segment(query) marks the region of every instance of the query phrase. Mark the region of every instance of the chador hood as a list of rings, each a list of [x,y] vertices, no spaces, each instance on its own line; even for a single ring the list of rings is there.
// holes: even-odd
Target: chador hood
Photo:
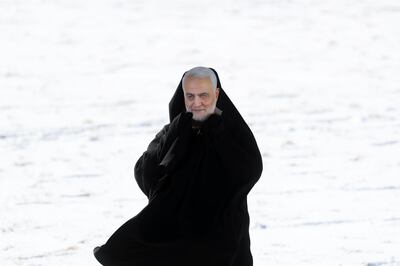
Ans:
[[[149,200],[146,207],[114,232],[105,245],[95,249],[95,256],[103,265],[112,266],[116,265],[145,266],[252,266],[253,262],[250,248],[249,225],[249,216],[247,208],[247,196],[251,189],[261,176],[262,168],[262,158],[255,139],[250,129],[223,89],[217,73],[214,69],[210,68],[217,76],[217,86],[220,90],[216,106],[222,111],[221,115],[212,115],[201,124],[201,130],[196,132],[190,113],[186,112],[181,80],[169,104],[170,123],[166,125],[159,131],[135,164],[135,181]]]
[[[217,107],[227,113],[228,113],[231,120],[241,121],[241,122],[245,123],[243,119],[240,114],[222,88],[220,80],[217,72],[213,68],[209,68],[215,73],[217,80],[217,86],[220,90],[220,92],[217,103]],[[186,72],[182,75],[181,80],[169,104],[169,117],[171,122],[177,115],[183,111],[185,111],[184,96],[182,87],[182,83],[183,77]]]
[[[222,110],[225,123],[231,126],[231,130],[235,130],[235,134],[243,136],[237,140],[245,140],[250,142],[248,147],[255,156],[260,157],[259,150],[253,135],[250,129],[222,87],[220,79],[216,69],[210,68],[215,74],[217,79],[217,86],[220,90],[219,96],[217,102],[216,107]],[[186,71],[183,75],[175,92],[169,103],[169,117],[171,123],[175,117],[185,110],[184,98],[182,81]],[[261,157],[260,160],[261,163]]]

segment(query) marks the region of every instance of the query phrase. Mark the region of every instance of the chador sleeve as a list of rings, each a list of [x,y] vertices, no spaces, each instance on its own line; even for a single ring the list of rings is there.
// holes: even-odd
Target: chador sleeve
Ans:
[[[213,114],[207,121],[205,130],[209,136],[212,143],[216,150],[218,158],[226,172],[230,177],[233,186],[240,190],[250,190],[260,177],[262,172],[262,158],[255,139],[250,129],[244,121],[234,123],[222,115],[217,115]]]
[[[140,188],[147,197],[150,198],[153,189],[163,174],[163,167],[159,165],[160,161],[160,152],[165,143],[166,135],[168,131],[169,125],[165,125],[161,131],[157,133],[154,139],[149,144],[147,149],[138,160],[135,165],[134,170],[134,175],[137,183]]]
[[[187,139],[185,137],[190,129],[190,122],[192,117],[192,113],[182,113],[175,117],[175,119],[169,124],[164,126],[162,130],[156,134],[155,138],[150,143],[147,149],[138,160],[135,165],[134,172],[136,181],[143,193],[150,199],[155,191],[157,185],[167,172],[170,172],[172,165],[176,164],[176,160],[181,156],[179,149],[184,146],[182,142]]]

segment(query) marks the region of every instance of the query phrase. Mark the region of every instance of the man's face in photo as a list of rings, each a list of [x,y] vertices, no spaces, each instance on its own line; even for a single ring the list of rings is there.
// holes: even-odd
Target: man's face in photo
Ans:
[[[214,112],[219,93],[219,89],[217,87],[214,91],[211,80],[207,78],[189,78],[185,81],[184,92],[184,100],[186,108],[186,111],[193,113],[193,119],[199,121],[204,121]]]

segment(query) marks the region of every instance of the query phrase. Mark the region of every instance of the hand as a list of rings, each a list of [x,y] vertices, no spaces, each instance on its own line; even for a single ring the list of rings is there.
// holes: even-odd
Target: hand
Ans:
[[[180,135],[191,127],[191,123],[193,115],[191,112],[182,112],[174,118],[172,122],[170,124],[168,131],[168,135],[169,135],[173,138],[174,138]]]
[[[191,131],[191,127],[192,113],[184,112],[182,112],[174,118],[172,122],[170,123],[166,132],[162,137],[161,142],[160,140],[161,145],[158,149],[157,154],[158,161],[161,161],[164,157],[167,152],[170,148],[173,143],[179,136],[186,135],[190,135]]]
[[[189,143],[192,136],[191,127],[192,113],[184,112],[175,117],[171,123],[162,149],[160,155],[161,161],[159,165],[165,167],[165,172],[169,173],[173,172],[184,157],[187,151],[187,143]]]

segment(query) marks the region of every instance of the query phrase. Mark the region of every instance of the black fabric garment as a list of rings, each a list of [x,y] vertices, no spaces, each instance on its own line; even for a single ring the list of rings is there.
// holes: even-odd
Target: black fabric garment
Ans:
[[[253,262],[250,249],[249,226],[249,216],[247,208],[247,195],[260,177],[262,170],[262,159],[252,132],[222,88],[217,72],[212,69],[217,76],[218,85],[220,92],[216,107],[223,111],[221,115],[213,114],[197,128],[192,128],[192,114],[185,112],[185,108],[181,81],[169,104],[170,122],[157,135],[137,162],[134,170],[136,182],[149,199],[148,204],[143,210],[120,227],[108,240],[104,245],[95,249],[95,256],[100,263],[108,266],[251,266]]]

